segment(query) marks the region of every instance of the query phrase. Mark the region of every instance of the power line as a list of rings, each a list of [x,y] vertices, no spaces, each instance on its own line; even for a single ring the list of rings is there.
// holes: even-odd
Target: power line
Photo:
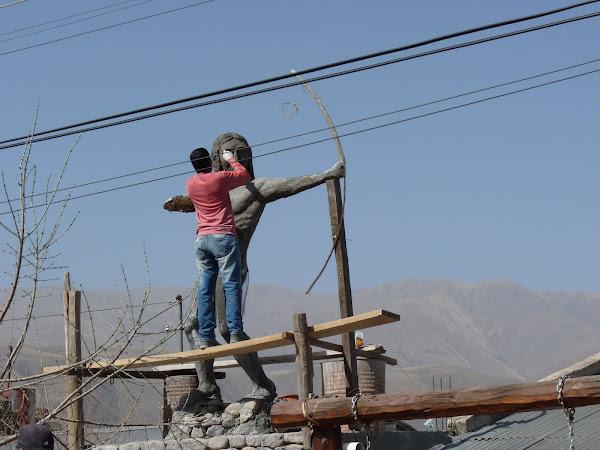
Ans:
[[[85,17],[65,23],[58,25],[46,28],[7,38],[0,40],[0,43],[2,43],[22,38],[61,28],[81,22],[117,12],[137,6],[153,2],[158,0],[144,0],[137,3],[131,5],[127,5],[119,8],[107,11],[102,12],[88,17]],[[132,2],[130,0],[126,3]]]
[[[170,301],[149,302],[142,304],[123,305],[119,307],[113,307],[94,309],[82,310],[81,313],[103,312],[117,310],[123,310],[124,308],[131,309],[140,307],[169,304],[173,304],[175,300]],[[39,319],[57,317],[64,317],[64,313],[56,313],[58,314],[36,315],[37,316],[32,315],[30,319]],[[19,321],[28,320],[28,317],[23,316],[21,317],[11,318],[10,321]]]
[[[6,8],[7,7],[14,6],[16,5],[24,2],[28,0],[15,0],[17,1],[13,1],[13,2],[0,5],[0,9]]]
[[[489,37],[466,42],[393,59],[319,76],[300,81],[290,82],[283,84],[202,102],[147,114],[131,118],[57,134],[50,136],[34,138],[28,137],[26,141],[0,146],[0,150],[19,146],[24,144],[50,140],[58,138],[102,129],[134,122],[173,113],[244,98],[312,82],[319,81],[368,70],[410,60],[480,44],[565,24],[600,16],[600,12],[589,14],[519,30]],[[34,136],[50,133],[54,130],[37,133]],[[78,125],[71,125],[60,129],[72,128]],[[0,144],[17,140],[15,139],[0,142]],[[212,96],[212,94],[206,94],[203,96]]]
[[[105,116],[35,133],[33,143],[46,140],[123,124],[156,116],[230,100],[298,85],[302,83],[295,82],[212,101],[130,119],[44,138],[38,137],[58,132],[155,110],[193,101],[272,83],[294,77],[298,75],[304,75],[383,56],[428,45],[434,43],[482,31],[531,20],[599,2],[600,0],[591,0],[548,11],[464,30],[436,37],[406,45],[338,61],[290,73],[197,95],[161,103],[132,110]],[[404,57],[334,73],[306,80],[306,82],[312,82],[358,72],[425,56],[466,47],[504,38],[587,19],[598,16],[600,12],[571,18],[494,36]],[[27,140],[33,136],[21,136],[19,137],[0,141],[0,145]],[[0,146],[0,150],[21,145],[26,142],[20,142],[15,144]]]
[[[340,138],[347,137],[407,122],[474,105],[543,87],[593,74],[600,72],[600,68],[590,71],[534,85],[520,89],[477,100],[430,112],[378,125],[338,135]],[[129,188],[151,183],[190,174],[191,170],[179,173],[112,188],[72,197],[65,198],[47,203],[25,207],[24,210],[42,207],[67,201],[78,199]],[[253,159],[277,154],[325,142],[334,139],[333,136],[309,142],[289,147],[264,153],[253,157]],[[0,213],[0,216],[11,214],[11,211]]]
[[[559,68],[529,76],[457,94],[398,109],[364,117],[341,123],[336,125],[337,129],[358,123],[404,112],[475,94],[531,80],[600,62],[600,57],[580,63]],[[190,160],[186,160],[169,163],[154,167],[119,175],[70,186],[50,191],[42,192],[25,196],[25,198],[32,198],[71,190],[138,175],[184,164],[189,164]],[[330,130],[326,127],[304,132],[284,137],[253,144],[250,146],[253,148],[306,136]],[[0,205],[20,200],[13,198],[13,199],[1,201]]]
[[[160,16],[171,13],[180,11],[216,1],[217,0],[202,0],[204,1],[197,2],[180,7],[133,19],[102,27],[86,31],[39,43],[7,51],[0,53],[0,56],[3,56],[51,44],[91,34],[102,31],[133,23]]]
[[[118,6],[132,2],[136,0],[127,0],[107,5],[103,7],[85,11],[67,16],[62,17],[33,25],[16,29],[6,32],[0,33],[0,37],[24,31],[65,20],[72,18],[77,17],[88,14],[107,9],[116,6]]]

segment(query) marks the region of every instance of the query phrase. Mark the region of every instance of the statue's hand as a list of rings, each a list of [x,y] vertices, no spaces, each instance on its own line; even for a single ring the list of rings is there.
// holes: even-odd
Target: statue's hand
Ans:
[[[335,178],[339,178],[344,177],[346,173],[345,164],[344,162],[340,161],[339,161],[331,168],[331,172],[333,177]]]
[[[182,195],[178,195],[170,198],[164,203],[163,208],[166,210],[174,212],[194,212],[195,210],[194,206],[190,198],[186,196]]]

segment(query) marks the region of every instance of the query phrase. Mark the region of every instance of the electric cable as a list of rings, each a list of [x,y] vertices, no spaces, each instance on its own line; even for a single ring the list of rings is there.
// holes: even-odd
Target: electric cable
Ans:
[[[340,128],[358,123],[404,112],[479,93],[523,82],[595,63],[600,62],[600,57],[580,63],[559,68],[529,76],[469,91],[403,108],[368,116],[337,124],[336,127]],[[191,163],[188,159],[114,176],[48,191],[24,196],[28,199],[41,196],[80,188],[115,180],[129,177],[176,166]],[[254,144],[249,147],[253,148],[306,136],[330,130],[325,127]],[[17,201],[20,199],[14,198],[9,200],[0,201],[0,205]]]
[[[426,113],[354,131],[345,133],[339,135],[340,138],[352,136],[366,132],[383,128],[450,111],[474,105],[547,86],[593,74],[600,72],[600,68],[590,71],[538,84],[496,95]],[[129,188],[164,180],[190,174],[191,170],[174,174],[116,187],[94,192],[66,198],[43,204],[28,206],[23,209],[25,210],[42,207],[46,207],[50,205],[97,195]],[[257,155],[248,159],[256,159],[310,146],[332,140],[334,137],[327,137],[321,139],[276,150]],[[0,216],[11,214],[13,211],[0,212]],[[243,162],[245,158],[238,161]]]
[[[102,12],[91,16],[82,18],[65,23],[42,29],[33,31],[23,34],[6,38],[0,40],[0,44],[6,42],[22,38],[61,28],[95,18],[110,14],[137,6],[153,2],[158,0],[143,0],[133,4],[120,7],[120,8]]]
[[[217,0],[202,0],[204,1],[197,2],[180,7],[163,11],[149,15],[136,18],[106,26],[58,38],[7,51],[0,53],[0,56],[3,56],[20,52],[34,48],[40,47],[74,38],[83,36],[129,24],[164,15],[180,11],[201,5],[213,2]]]
[[[140,307],[145,306],[151,306],[169,304],[173,304],[174,300],[169,301],[165,301],[149,302],[142,304],[123,305],[116,307],[112,307],[93,309],[82,310],[81,313],[103,312],[117,310],[123,310],[124,308],[131,309]],[[57,317],[64,317],[64,313],[59,313],[55,314],[38,315],[36,316],[32,315],[30,319],[39,319]],[[11,317],[11,320],[20,321],[26,320],[29,318],[24,316],[25,317]]]
[[[309,68],[297,71],[293,74],[289,73],[210,92],[161,103],[123,112],[96,118],[35,133],[34,138],[71,129],[138,114],[179,104],[250,88],[279,81],[300,75],[304,75],[337,67],[428,45],[434,43],[482,31],[531,20],[598,2],[599,0],[590,0],[561,8],[481,26],[435,37],[414,43]],[[562,20],[498,35],[418,54],[361,67],[306,80],[307,82],[318,81],[400,62],[411,59],[460,48],[561,25],[598,16],[599,12]],[[50,137],[51,139],[123,124],[185,109],[191,109],[191,107],[180,108],[166,112],[151,114],[126,121],[122,121],[68,133],[64,133]],[[232,97],[227,99],[234,99],[298,85],[300,83],[290,83],[276,87]],[[0,145],[30,139],[30,135],[0,141]],[[0,146],[1,149],[22,145],[22,143]],[[194,108],[206,105],[197,103]],[[36,139],[32,142],[37,142],[46,139]]]
[[[136,0],[127,0],[107,5],[103,7],[97,8],[66,16],[33,25],[15,29],[11,31],[0,33],[0,37],[24,31],[50,24],[55,23],[72,18],[77,17],[88,14],[107,9],[116,6],[118,6],[132,2]]]
[[[26,1],[28,0],[17,0],[10,3],[1,4],[0,6],[0,10],[1,9],[17,5]]]

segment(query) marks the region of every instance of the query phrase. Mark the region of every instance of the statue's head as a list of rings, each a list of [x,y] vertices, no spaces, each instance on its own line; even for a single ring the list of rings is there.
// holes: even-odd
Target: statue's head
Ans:
[[[211,155],[213,171],[231,170],[230,166],[222,157],[223,152],[227,151],[231,151],[239,162],[247,169],[253,180],[254,176],[252,160],[252,151],[247,141],[242,135],[231,132],[227,132],[218,136],[213,143]]]

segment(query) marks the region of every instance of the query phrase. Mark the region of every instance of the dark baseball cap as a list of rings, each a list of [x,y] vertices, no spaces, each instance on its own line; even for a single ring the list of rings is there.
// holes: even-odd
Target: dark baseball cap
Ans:
[[[30,424],[21,427],[18,432],[18,437],[16,446],[25,450],[54,450],[54,440],[52,432],[45,426],[40,424]]]

